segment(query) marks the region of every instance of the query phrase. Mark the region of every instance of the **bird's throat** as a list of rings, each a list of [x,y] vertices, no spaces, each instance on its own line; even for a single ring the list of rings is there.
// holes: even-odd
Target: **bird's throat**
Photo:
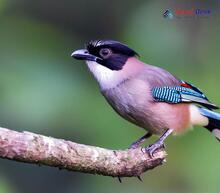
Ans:
[[[144,64],[134,57],[130,57],[132,58],[129,58],[121,70],[112,70],[106,67],[95,62],[87,61],[87,65],[90,70],[98,82],[100,86],[101,90],[105,90],[110,89],[115,87],[126,80],[131,79],[129,78],[135,77],[138,73],[142,71],[144,67]]]
[[[101,90],[105,90],[110,89],[115,87],[129,77],[126,76],[128,75],[124,75],[123,71],[115,71],[110,69],[95,62],[87,61],[87,65],[89,69],[94,76],[98,83],[99,83]]]

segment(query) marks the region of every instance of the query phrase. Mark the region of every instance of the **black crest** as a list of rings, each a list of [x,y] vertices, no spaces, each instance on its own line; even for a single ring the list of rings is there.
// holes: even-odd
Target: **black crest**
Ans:
[[[138,55],[137,53],[126,45],[121,43],[117,41],[111,40],[92,40],[86,44],[86,48],[90,53],[98,55],[97,54],[97,52],[102,48],[110,48],[116,53],[122,54],[128,56],[133,56]]]

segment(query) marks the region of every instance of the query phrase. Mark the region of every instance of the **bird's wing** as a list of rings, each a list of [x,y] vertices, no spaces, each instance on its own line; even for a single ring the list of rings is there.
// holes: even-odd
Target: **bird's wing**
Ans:
[[[218,109],[218,107],[214,104],[211,103],[208,99],[202,92],[201,90],[197,88],[193,85],[183,81],[181,81],[180,85],[176,86],[152,87],[152,95],[155,100],[156,101],[161,102],[165,102],[173,104],[180,103],[196,103],[201,105],[210,109]]]

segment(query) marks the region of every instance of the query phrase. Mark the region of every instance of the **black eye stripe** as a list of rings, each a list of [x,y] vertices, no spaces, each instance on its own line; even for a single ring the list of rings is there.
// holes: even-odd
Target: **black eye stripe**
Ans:
[[[108,40],[102,41],[104,40],[96,40],[94,41],[90,41],[86,46],[86,48],[90,54],[95,56],[100,59],[100,60],[96,62],[110,69],[111,70],[117,71],[122,69],[126,62],[128,58],[137,55],[137,53],[124,44],[121,43],[116,41]],[[110,53],[108,53],[109,51],[110,49]]]

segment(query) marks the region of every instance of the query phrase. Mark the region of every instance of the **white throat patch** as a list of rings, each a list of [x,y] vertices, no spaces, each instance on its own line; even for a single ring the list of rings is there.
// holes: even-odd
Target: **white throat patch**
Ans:
[[[122,72],[120,71],[116,71],[108,69],[108,68],[97,63],[92,61],[86,61],[88,67],[98,82],[102,90],[113,88],[125,79],[127,77],[124,77]]]

